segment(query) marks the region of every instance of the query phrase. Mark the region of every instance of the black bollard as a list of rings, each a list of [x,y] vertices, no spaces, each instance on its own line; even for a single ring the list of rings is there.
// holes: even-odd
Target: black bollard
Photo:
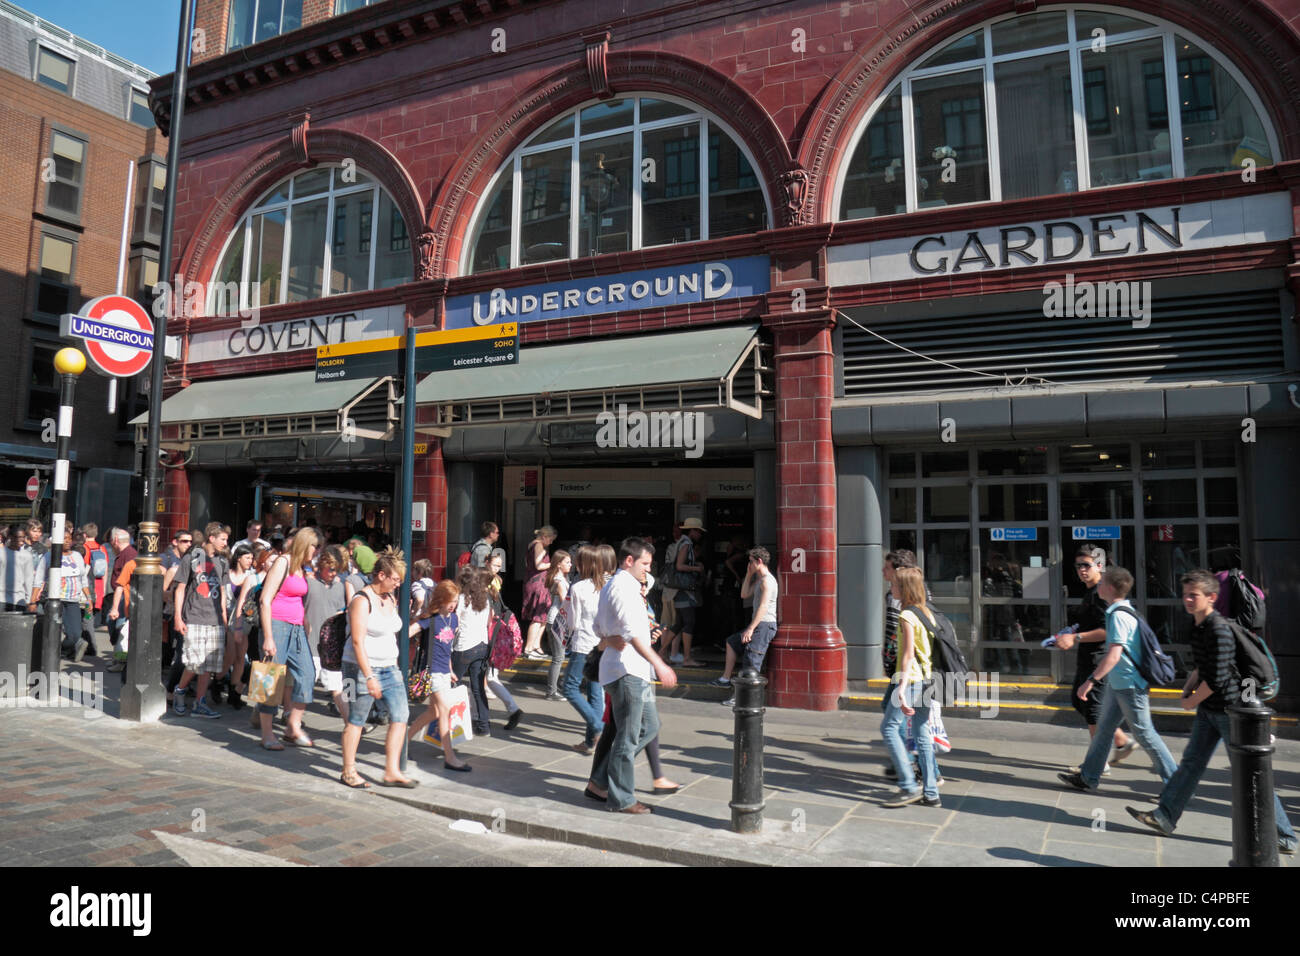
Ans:
[[[1272,747],[1270,730],[1273,711],[1257,701],[1230,706],[1230,739],[1228,743],[1232,778],[1232,818],[1233,854],[1231,865],[1241,867],[1278,867],[1278,839],[1276,827],[1273,773],[1271,763]]]
[[[763,797],[763,721],[766,679],[747,668],[733,680],[735,725],[733,760],[733,796],[730,804],[732,812],[731,829],[739,833],[759,833],[762,828],[762,816],[765,803]]]

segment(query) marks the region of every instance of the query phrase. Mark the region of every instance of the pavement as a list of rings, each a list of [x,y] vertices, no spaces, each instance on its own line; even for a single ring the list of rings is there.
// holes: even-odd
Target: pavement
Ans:
[[[329,714],[320,691],[304,722],[317,746],[266,753],[243,712],[222,704],[220,721],[169,715],[153,725],[116,720],[119,674],[102,675],[103,660],[87,660],[66,672],[104,676],[103,692],[57,708],[8,703],[0,711],[0,863],[341,865],[402,864],[1073,866],[1226,867],[1231,854],[1230,789],[1226,752],[1220,748],[1175,837],[1161,838],[1129,818],[1124,806],[1149,807],[1161,784],[1140,752],[1112,770],[1095,794],[1065,790],[1055,774],[1081,761],[1087,740],[1084,729],[971,717],[945,717],[954,750],[941,758],[943,807],[881,808],[894,789],[881,772],[886,761],[877,715],[852,711],[822,713],[769,709],[765,715],[765,806],[762,833],[745,835],[730,832],[733,714],[717,702],[661,697],[661,743],[667,775],[684,786],[675,795],[654,797],[644,757],[638,761],[638,797],[656,809],[652,816],[615,815],[582,795],[591,760],[573,751],[582,727],[570,705],[542,700],[542,688],[521,680],[511,686],[526,714],[514,732],[504,732],[504,709],[494,703],[492,734],[457,748],[475,769],[469,775],[443,771],[440,751],[420,741],[411,745],[409,774],[421,784],[416,790],[351,791],[339,784],[341,721]],[[1278,739],[1274,756],[1275,780],[1293,822],[1300,820],[1300,742]],[[374,782],[383,775],[381,732],[363,738],[359,769]],[[1165,740],[1178,758],[1187,737],[1170,733]],[[481,834],[450,828],[459,827],[482,824]]]

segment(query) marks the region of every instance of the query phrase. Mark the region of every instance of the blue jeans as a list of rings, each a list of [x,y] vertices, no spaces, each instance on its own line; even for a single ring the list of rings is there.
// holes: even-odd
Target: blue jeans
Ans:
[[[902,710],[898,692],[899,685],[893,683],[887,691],[885,711],[881,726],[881,733],[895,767],[899,785],[909,795],[922,788],[925,798],[938,799],[937,773],[932,734],[928,720],[929,710],[922,683],[910,682],[901,697],[916,711],[912,719],[916,734],[918,761],[923,778],[919,785],[914,776],[904,736],[907,717]]]
[[[61,606],[62,626],[64,638],[61,644],[61,651],[70,657],[74,655],[77,641],[84,639],[83,613],[80,604],[76,602],[62,601]],[[94,649],[93,642],[89,648],[93,653]]]
[[[617,729],[609,754],[593,766],[592,781],[600,789],[607,789],[607,807],[612,811],[623,810],[635,804],[635,760],[640,753],[658,734],[660,725],[656,703],[654,683],[626,674],[605,687],[611,699],[611,715]]]
[[[381,696],[388,708],[390,723],[395,724],[406,724],[409,718],[409,707],[407,689],[398,666],[371,668],[372,676],[377,678],[381,688]],[[366,681],[362,679],[357,664],[345,661],[342,666],[344,692],[349,702],[348,723],[355,726],[364,726],[375,700],[368,690]]]
[[[1127,719],[1131,734],[1153,759],[1153,763],[1163,782],[1167,783],[1174,773],[1176,766],[1168,749],[1152,725],[1147,690],[1138,688],[1118,688],[1108,682],[1102,697],[1096,732],[1080,770],[1084,782],[1092,789],[1097,786],[1113,745],[1113,735],[1122,720]]]
[[[1211,711],[1202,706],[1197,709],[1190,738],[1181,761],[1173,775],[1166,783],[1154,814],[1166,832],[1172,833],[1199,783],[1221,739],[1228,740],[1230,730],[1230,717],[1226,711]],[[1275,817],[1279,843],[1295,846],[1297,838],[1279,798],[1275,792]]]
[[[293,703],[309,704],[312,700],[315,680],[315,670],[309,642],[303,625],[273,619],[271,633],[276,649],[274,663],[285,664],[287,673],[293,681],[290,699]],[[278,708],[259,704],[258,713],[275,713]]]
[[[586,696],[582,694],[583,671],[588,654],[584,653],[580,654],[575,653],[569,656],[567,669],[564,676],[561,691],[565,697],[583,718],[586,725],[586,745],[592,747],[603,728],[604,692],[602,686],[596,681],[589,681]]]

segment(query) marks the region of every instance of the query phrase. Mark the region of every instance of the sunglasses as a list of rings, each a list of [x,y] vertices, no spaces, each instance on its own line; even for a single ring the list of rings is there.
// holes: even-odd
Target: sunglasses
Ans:
[[[1095,565],[1084,563],[1074,565],[1076,570],[1088,570],[1094,567]]]
[[[182,545],[189,544],[193,544],[193,539],[191,538],[189,539],[177,539],[177,543]]]

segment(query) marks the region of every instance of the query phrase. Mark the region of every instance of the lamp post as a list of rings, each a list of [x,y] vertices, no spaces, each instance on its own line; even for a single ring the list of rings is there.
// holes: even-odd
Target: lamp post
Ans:
[[[40,696],[49,704],[59,697],[59,670],[60,632],[62,621],[62,585],[63,581],[62,558],[66,520],[65,510],[69,471],[69,447],[72,429],[74,392],[78,377],[86,368],[86,358],[78,348],[67,347],[56,352],[54,366],[60,377],[60,401],[57,421],[56,458],[53,481],[52,517],[48,553],[48,570],[45,586],[45,625],[41,654],[41,665],[43,690]]]
[[[166,696],[161,680],[162,569],[161,565],[160,528],[157,518],[161,411],[167,318],[183,290],[170,288],[176,187],[179,169],[179,149],[190,49],[193,0],[182,0],[176,63],[169,116],[155,104],[155,115],[168,137],[167,174],[160,245],[159,275],[164,278],[160,294],[167,297],[166,309],[154,308],[155,332],[146,444],[143,463],[144,501],[137,545],[136,569],[132,579],[133,608],[130,612],[130,646],[121,703],[121,717],[132,721],[157,721],[166,711]]]

